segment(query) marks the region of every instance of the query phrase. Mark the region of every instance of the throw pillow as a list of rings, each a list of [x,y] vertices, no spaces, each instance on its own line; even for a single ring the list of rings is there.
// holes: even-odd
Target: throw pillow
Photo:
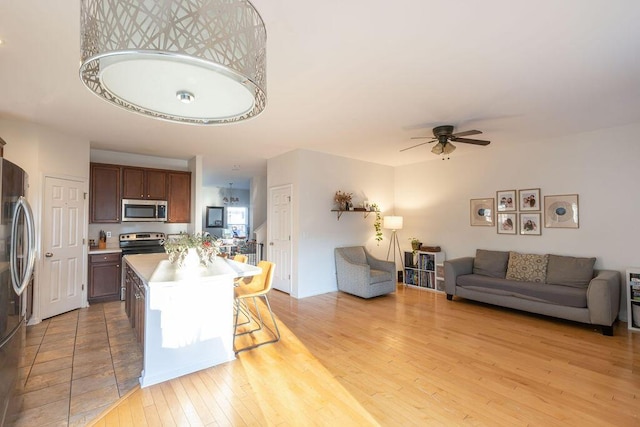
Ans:
[[[546,283],[551,284],[568,286],[582,288],[588,287],[590,281],[593,277],[594,272],[593,269],[596,259],[595,257],[587,258],[582,258],[567,256],[549,255]]]
[[[539,283],[544,283],[546,278],[548,262],[548,255],[522,254],[515,252],[510,252],[506,276],[506,279]]]
[[[509,256],[509,252],[485,250],[478,249],[474,260],[473,269],[473,273],[485,276],[499,278],[505,278]]]

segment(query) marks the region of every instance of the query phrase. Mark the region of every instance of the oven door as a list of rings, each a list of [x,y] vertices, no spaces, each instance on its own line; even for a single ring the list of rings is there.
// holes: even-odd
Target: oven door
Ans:
[[[139,200],[123,199],[122,204],[122,222],[161,222],[166,219],[158,219],[158,201]]]

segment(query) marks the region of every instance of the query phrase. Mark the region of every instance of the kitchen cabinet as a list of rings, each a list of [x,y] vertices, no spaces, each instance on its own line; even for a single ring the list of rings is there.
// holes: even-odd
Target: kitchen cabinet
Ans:
[[[145,312],[145,305],[146,293],[144,284],[140,278],[136,275],[135,277],[133,291],[134,289],[134,302],[135,320],[134,329],[137,340],[141,345],[142,349],[144,349],[145,332],[145,321],[146,317]]]
[[[90,163],[90,192],[89,196],[90,202],[90,223],[119,223],[121,210],[121,166],[108,164]]]
[[[168,212],[167,222],[172,223],[189,223],[191,220],[190,214],[191,202],[191,172],[183,172],[171,171],[167,173],[167,190]]]
[[[123,193],[122,197],[126,199],[139,199],[162,200],[166,200],[167,196],[167,171],[163,170],[142,168],[123,167]]]
[[[144,336],[145,314],[145,301],[146,295],[144,283],[131,267],[126,263],[124,263],[125,267],[124,277],[125,283],[125,310],[137,341],[144,350]]]
[[[114,253],[89,254],[88,299],[90,303],[119,300],[121,288],[121,254],[118,252]]]

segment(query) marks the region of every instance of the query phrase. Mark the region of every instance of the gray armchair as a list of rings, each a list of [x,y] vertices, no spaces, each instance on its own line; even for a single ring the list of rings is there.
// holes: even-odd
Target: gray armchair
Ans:
[[[395,266],[393,262],[377,259],[367,252],[365,248],[361,246],[349,247],[335,248],[334,252],[335,256],[336,271],[338,290],[345,292],[364,298],[370,298],[396,291]]]

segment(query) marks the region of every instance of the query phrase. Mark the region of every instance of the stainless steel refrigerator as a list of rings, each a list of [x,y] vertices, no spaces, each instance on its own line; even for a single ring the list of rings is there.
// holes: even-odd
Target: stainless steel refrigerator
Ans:
[[[19,364],[24,349],[26,324],[31,313],[32,288],[31,284],[35,260],[35,231],[32,211],[25,197],[28,182],[26,173],[20,167],[0,157],[0,330],[0,427],[17,411],[13,400],[16,383],[19,379]]]

